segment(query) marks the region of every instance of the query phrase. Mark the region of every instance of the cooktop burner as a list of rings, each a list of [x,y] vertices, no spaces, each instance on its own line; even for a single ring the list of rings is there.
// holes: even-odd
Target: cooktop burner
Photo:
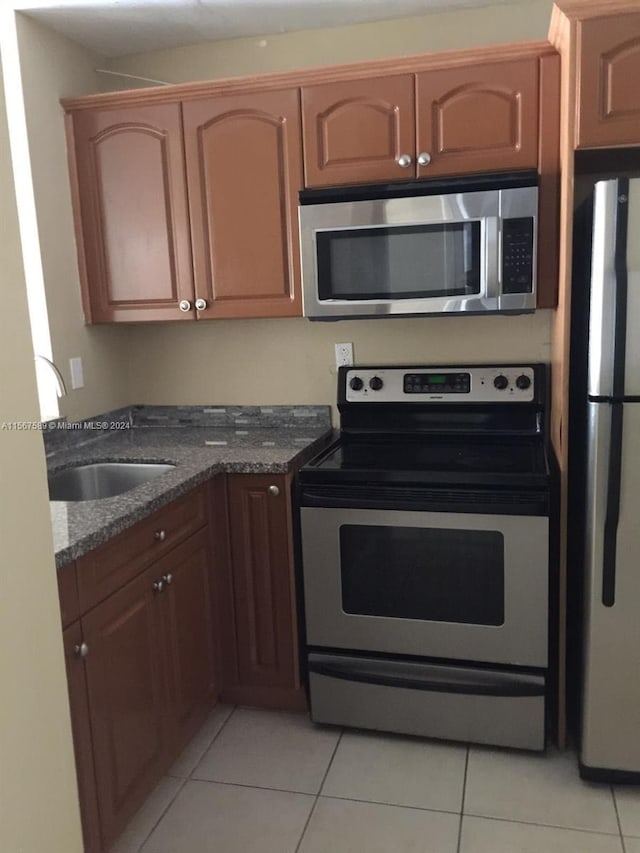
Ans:
[[[435,368],[340,368],[338,399],[342,429],[339,439],[302,469],[301,478],[305,483],[378,483],[534,487],[548,484],[549,472],[543,431],[545,411],[544,365],[490,366],[474,367]],[[435,378],[456,377],[456,382],[441,382],[434,392]],[[416,385],[415,377],[430,377],[430,382]]]
[[[401,444],[394,441],[374,441],[348,442],[340,441],[329,448],[307,466],[307,473],[315,470],[320,478],[335,477],[342,480],[397,481],[431,483],[441,482],[458,483],[502,483],[545,482],[548,476],[546,457],[541,443],[530,442],[508,445],[496,443],[474,443],[427,438],[406,440]]]
[[[364,469],[374,472],[449,472],[534,474],[545,471],[544,458],[540,447],[530,444],[506,446],[498,443],[478,444],[445,441],[427,438],[420,440],[410,440],[400,444],[393,442],[382,442],[340,443],[328,452],[326,456],[316,463],[319,468],[346,471]]]

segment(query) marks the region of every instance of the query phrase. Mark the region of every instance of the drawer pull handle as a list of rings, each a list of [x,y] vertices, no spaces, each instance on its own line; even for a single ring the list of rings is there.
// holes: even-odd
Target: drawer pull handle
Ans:
[[[86,658],[89,652],[89,645],[85,642],[83,642],[74,646],[74,652],[78,657],[82,658]]]
[[[154,535],[155,540],[159,542],[164,542],[166,538],[166,530],[162,529],[155,532]]]
[[[166,586],[167,586],[171,585],[173,581],[173,577],[172,573],[167,573],[169,574],[164,575],[162,579],[162,580]]]
[[[163,580],[153,582],[152,587],[154,592],[160,594],[163,590],[165,585]]]
[[[274,485],[270,485],[268,489],[269,493],[273,496],[277,496],[280,494],[280,490],[278,486]]]

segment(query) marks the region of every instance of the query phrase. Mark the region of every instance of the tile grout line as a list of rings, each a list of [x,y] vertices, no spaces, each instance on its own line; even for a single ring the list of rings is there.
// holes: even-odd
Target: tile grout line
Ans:
[[[319,796],[311,791],[304,791],[249,783],[243,782],[235,782],[216,779],[197,777],[192,777],[188,780],[202,784],[223,785],[233,787],[246,788],[254,790],[273,791],[282,793],[295,794],[312,797]]]
[[[456,853],[460,853],[461,846],[462,830],[466,792],[468,770],[470,751],[470,745],[467,745],[463,782],[463,784],[460,811],[460,815]]]
[[[319,787],[313,804],[307,819],[302,830],[299,840],[295,848],[294,853],[299,853],[300,848],[310,822],[314,813],[322,791],[325,782],[331,767],[338,748],[344,733],[344,729],[341,729],[340,733],[324,774]]]
[[[506,817],[468,812],[464,812],[465,816],[487,820],[518,824],[528,826],[537,826],[560,830],[612,837],[614,838],[620,833],[600,829],[596,829],[558,824],[543,823],[538,821],[519,819],[511,817]]]
[[[614,785],[610,785],[610,789],[613,801],[616,817],[620,835],[622,849],[622,853],[626,853],[626,845],[624,835],[623,835],[620,817],[617,801],[615,794],[615,790]]]
[[[196,762],[188,776],[186,781],[191,781],[197,769],[201,764],[204,757],[218,738],[229,722],[229,721],[233,716],[237,708],[238,707],[234,705],[226,718],[209,742]],[[211,712],[212,713],[215,709],[215,705]]]
[[[167,804],[158,818],[153,825],[151,829],[137,849],[138,849],[138,853],[142,853],[143,849],[149,840],[151,836],[164,817],[167,812],[185,786],[188,780],[187,778],[179,780],[181,782],[174,795]],[[177,778],[175,777],[163,777],[166,778]]]
[[[138,853],[142,853],[144,847],[147,843],[155,830],[177,798],[180,793],[186,785],[191,779],[192,773],[188,776],[183,778],[179,777],[174,777],[167,775],[163,778],[180,779],[181,783],[173,796],[155,823],[138,848]],[[218,731],[214,736],[202,754],[194,769],[193,773],[207,751],[225,726],[235,711],[236,706],[233,706],[232,710]],[[212,713],[216,706],[209,712]]]

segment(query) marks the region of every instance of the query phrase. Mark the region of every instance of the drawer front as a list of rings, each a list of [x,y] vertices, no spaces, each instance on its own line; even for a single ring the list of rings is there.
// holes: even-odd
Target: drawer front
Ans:
[[[78,589],[81,611],[85,612],[121,587],[151,563],[168,552],[178,543],[207,523],[205,487],[199,488],[178,499],[119,535],[105,545],[77,560]]]
[[[80,607],[76,577],[76,565],[74,561],[57,570],[57,576],[58,590],[61,614],[62,627],[65,628],[78,618],[80,614]]]
[[[311,672],[309,682],[312,720],[317,723],[346,726],[475,743],[504,746],[520,749],[543,750],[545,743],[545,676],[524,676],[536,686],[528,694],[510,695],[507,689],[503,695],[452,691],[421,689],[375,682],[366,675],[360,681]],[[451,667],[432,666],[427,668],[442,671],[445,679]],[[491,679],[491,670],[478,670],[479,675]],[[356,663],[363,665],[362,657]]]

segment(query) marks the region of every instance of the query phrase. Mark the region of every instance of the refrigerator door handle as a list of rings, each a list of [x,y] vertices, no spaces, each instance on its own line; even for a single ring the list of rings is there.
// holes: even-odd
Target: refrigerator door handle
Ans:
[[[613,359],[615,335],[615,311],[616,277],[615,266],[617,199],[618,194],[617,179],[596,184],[594,194],[594,211],[589,308],[588,382],[587,389],[589,397],[611,397],[613,390]]]
[[[610,405],[611,411],[611,429],[608,466],[606,509],[604,526],[602,592],[602,603],[609,608],[615,604],[617,538],[620,510],[621,476],[623,432],[623,403],[614,403]]]
[[[621,398],[624,394],[626,326],[627,316],[627,241],[629,180],[625,178],[598,182],[595,187],[589,321],[588,393],[591,398]]]

